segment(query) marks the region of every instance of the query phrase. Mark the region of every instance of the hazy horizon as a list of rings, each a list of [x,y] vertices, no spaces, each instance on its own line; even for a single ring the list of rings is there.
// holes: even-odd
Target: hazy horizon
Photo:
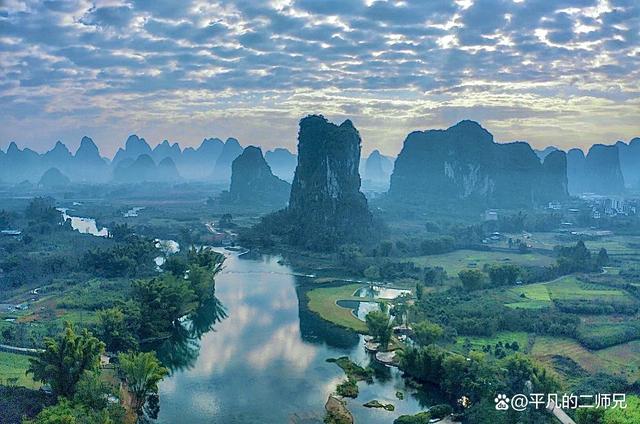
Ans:
[[[45,2],[9,0],[0,4],[0,108],[0,147],[6,149],[10,142],[42,152],[61,140],[73,151],[83,135],[89,135],[109,158],[132,132],[146,139],[152,146],[166,139],[179,142],[184,147],[199,145],[203,137],[237,138],[244,145],[295,148],[298,119],[308,114],[321,113],[334,122],[350,118],[362,134],[364,153],[377,149],[388,155],[396,155],[409,131],[449,127],[464,118],[478,121],[500,141],[525,140],[537,149],[552,145],[565,149],[626,141],[640,135],[639,3],[622,0],[591,0],[550,2],[470,0],[432,2],[342,1],[313,2],[309,0],[186,2],[106,0],[49,1]]]

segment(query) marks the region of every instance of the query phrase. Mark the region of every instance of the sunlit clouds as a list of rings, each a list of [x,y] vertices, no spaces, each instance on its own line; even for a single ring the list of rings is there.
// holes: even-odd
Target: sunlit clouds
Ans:
[[[640,135],[640,6],[635,0],[514,1],[510,0],[418,1],[378,1],[314,0],[126,1],[29,1],[5,0],[0,7],[0,148],[13,141],[43,152],[60,139],[74,150],[83,134],[92,136],[106,156],[110,156],[130,133],[138,133],[155,145],[166,138],[186,146],[199,144],[204,137],[236,137],[244,144],[295,147],[297,120],[309,113],[322,113],[334,120],[352,119],[363,136],[365,152],[377,148],[388,154],[396,154],[409,130],[446,127],[464,118],[479,120],[501,141],[526,140],[538,148],[548,145],[585,147],[597,142],[612,142]]]

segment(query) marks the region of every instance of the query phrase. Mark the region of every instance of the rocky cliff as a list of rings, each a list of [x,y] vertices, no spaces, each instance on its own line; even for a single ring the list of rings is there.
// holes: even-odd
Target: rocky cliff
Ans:
[[[244,149],[243,153],[233,161],[230,187],[227,198],[230,201],[246,205],[276,205],[281,207],[286,205],[290,194],[291,185],[273,174],[270,167],[263,156],[262,151],[259,147],[249,146]]]
[[[568,195],[562,185],[567,183],[562,176],[561,159],[557,157],[545,166],[527,143],[521,142],[501,144],[495,143],[491,134],[475,121],[462,121],[446,130],[414,131],[406,138],[403,148],[396,160],[388,197],[396,202],[428,208],[481,208],[492,207],[496,208],[531,207],[553,200],[564,200]],[[554,172],[548,173],[549,168]]]
[[[368,180],[375,183],[381,183],[388,184],[393,167],[393,161],[388,157],[381,154],[378,150],[374,150],[366,160],[364,168],[364,179]]]
[[[298,137],[298,161],[292,186],[287,214],[289,220],[294,226],[290,239],[294,244],[301,244],[311,248],[331,249],[340,244],[356,241],[363,241],[372,235],[372,217],[365,197],[360,191],[360,176],[358,170],[360,159],[361,140],[358,132],[350,120],[346,120],[339,126],[329,122],[323,116],[311,115],[301,120]]]
[[[628,144],[620,141],[616,145],[618,149],[621,169],[626,187],[631,188],[640,189],[640,138],[633,138]]]
[[[590,149],[585,160],[585,176],[586,191],[601,194],[619,194],[625,191],[623,175],[620,166],[620,162],[618,148],[614,145],[609,145],[595,144]]]
[[[231,174],[231,163],[242,153],[243,149],[236,138],[228,138],[224,144],[220,154],[217,159],[211,176],[214,180],[221,181],[229,181]]]

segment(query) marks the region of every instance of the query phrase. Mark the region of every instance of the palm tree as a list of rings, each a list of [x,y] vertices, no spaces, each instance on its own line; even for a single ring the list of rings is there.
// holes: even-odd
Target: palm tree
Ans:
[[[85,328],[81,334],[76,334],[71,323],[65,322],[63,331],[57,338],[44,338],[45,350],[36,357],[30,359],[30,364],[27,373],[33,374],[34,380],[49,384],[55,396],[63,396],[68,397],[74,394],[76,385],[85,370],[95,370],[99,364],[100,356],[104,351],[105,345]]]
[[[131,396],[131,406],[139,417],[143,412],[143,408],[148,396],[157,393],[158,387],[158,383],[168,374],[168,370],[162,365],[153,352],[143,352],[139,353],[121,353],[119,356],[120,369],[121,375]]]

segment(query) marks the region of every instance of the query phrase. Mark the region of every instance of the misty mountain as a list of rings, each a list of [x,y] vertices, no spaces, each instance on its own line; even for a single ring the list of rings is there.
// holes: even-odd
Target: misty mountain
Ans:
[[[175,163],[181,161],[182,152],[180,147],[178,143],[171,144],[165,139],[162,143],[158,144],[152,151],[152,157],[156,163],[160,163],[164,158],[169,158]]]
[[[551,153],[559,150],[557,147],[553,146],[549,146],[544,149],[540,150],[538,149],[534,149],[534,151],[541,161],[544,161],[547,156]]]
[[[95,183],[108,181],[109,171],[107,163],[100,155],[98,148],[91,138],[84,136],[81,140],[80,146],[76,152],[73,159],[73,170],[72,175],[74,180],[85,182],[90,182]]]
[[[281,207],[285,206],[288,200],[290,193],[291,185],[287,182],[274,175],[270,167],[263,156],[262,151],[259,147],[249,146],[232,162],[232,171],[230,188],[225,200],[241,203],[245,205],[275,205]]]
[[[267,151],[264,156],[274,175],[285,181],[291,182],[293,179],[297,162],[297,156],[285,148],[276,148],[273,150]]]
[[[213,180],[220,181],[228,181],[231,176],[231,166],[233,161],[242,153],[243,149],[236,138],[228,138],[224,144],[222,150],[215,163],[211,177]]]
[[[578,195],[584,193],[607,194],[620,194],[624,192],[625,188],[624,178],[621,169],[618,145],[609,145],[597,144],[592,146],[586,156],[580,149],[571,149],[568,154],[568,172],[569,190],[572,195]]]
[[[49,189],[57,189],[67,187],[70,183],[70,179],[65,175],[58,169],[54,167],[50,168],[43,174],[38,183],[38,186]]]
[[[631,140],[628,144],[621,141],[617,142],[616,144],[619,154],[620,165],[626,187],[631,188],[640,189],[640,138],[637,137]]]
[[[494,141],[493,136],[476,122],[465,120],[445,130],[416,131],[409,134],[395,163],[388,195],[397,204],[410,204],[426,208],[454,207],[485,208],[532,207],[554,200],[561,201],[568,197],[566,190],[566,163],[563,159],[564,153],[558,154],[544,166],[528,143],[522,142],[499,144]]]
[[[185,178],[192,179],[210,179],[212,173],[215,167],[215,164],[224,147],[224,143],[218,138],[204,139],[197,149],[191,147],[184,149],[181,160],[174,160],[180,172]]]
[[[135,161],[140,155],[147,155],[151,156],[152,152],[151,148],[144,138],[140,138],[134,134],[128,137],[125,144],[124,148],[119,148],[114,157],[112,161],[112,166],[117,166],[122,160],[127,159],[131,159]]]
[[[372,151],[372,152],[366,160],[364,168],[363,179],[373,181],[371,182],[388,184],[391,173],[393,170],[393,159],[383,155],[377,149]]]
[[[120,161],[113,170],[113,182],[132,184],[147,182],[167,182],[179,180],[180,177],[175,164],[171,158],[165,158],[157,165],[149,154],[141,154],[134,161],[130,158],[126,158]]]

